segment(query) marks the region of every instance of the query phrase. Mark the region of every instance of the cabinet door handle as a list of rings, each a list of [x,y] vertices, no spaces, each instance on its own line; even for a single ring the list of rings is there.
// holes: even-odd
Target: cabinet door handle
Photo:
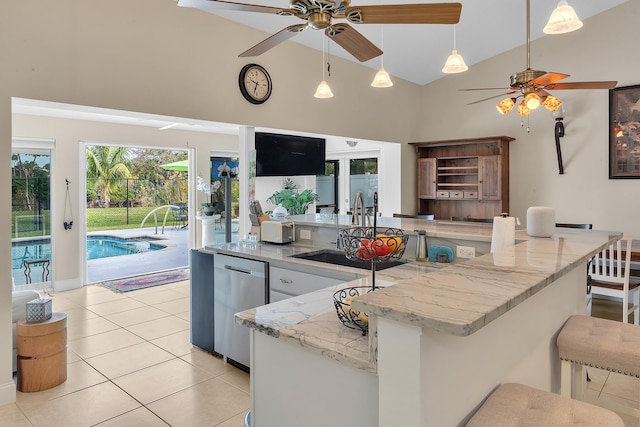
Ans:
[[[290,280],[281,278],[279,279],[281,283],[286,284],[291,284],[292,282],[292,280]]]

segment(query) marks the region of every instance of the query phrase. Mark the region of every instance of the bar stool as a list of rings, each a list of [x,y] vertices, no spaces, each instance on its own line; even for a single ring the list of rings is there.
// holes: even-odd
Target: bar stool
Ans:
[[[567,427],[585,426],[600,427],[624,427],[624,422],[617,414],[607,409],[520,384],[514,383],[505,383],[496,389],[473,416],[465,426],[470,427],[538,427],[542,426]]]
[[[561,394],[566,397],[572,397],[587,400],[583,393],[584,381],[583,367],[589,366],[640,378],[640,328],[636,325],[582,315],[575,315],[570,317],[563,327],[557,338],[557,344],[561,361]],[[638,408],[632,408],[601,398],[589,401],[609,408],[636,416],[640,415]]]

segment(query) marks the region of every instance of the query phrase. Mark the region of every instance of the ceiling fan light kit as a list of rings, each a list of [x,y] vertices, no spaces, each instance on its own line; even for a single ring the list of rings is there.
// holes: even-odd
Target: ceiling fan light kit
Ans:
[[[524,100],[520,102],[519,106],[518,104],[518,109],[517,111],[520,116],[525,117],[529,115],[530,111],[530,110],[527,106]]]
[[[524,101],[524,102],[529,110],[533,110],[538,108],[541,104],[541,99],[539,95],[538,95],[534,92],[530,92],[525,96]]]
[[[505,96],[496,106],[501,115],[505,115],[513,109],[518,98],[523,98],[518,106],[517,111],[520,116],[525,117],[529,115],[531,111],[542,105],[550,112],[555,112],[562,105],[562,101],[548,92],[550,90],[604,89],[612,89],[616,87],[618,81],[574,82],[562,83],[558,82],[570,76],[566,74],[536,70],[532,69],[530,65],[530,0],[526,0],[526,69],[511,75],[509,88],[484,88],[460,89],[464,91],[491,90],[507,89],[506,93],[478,100],[467,104],[470,105]],[[575,20],[569,16],[568,9],[574,17],[576,12],[562,0],[545,28],[546,34],[549,26],[561,20],[564,27],[563,31],[556,30],[553,34],[559,34],[580,28],[582,24],[576,15]],[[553,18],[557,11],[561,14],[559,18]],[[568,24],[568,22],[575,22],[576,19],[578,24]],[[567,31],[569,27],[573,28]]]
[[[514,108],[516,100],[516,98],[505,98],[497,104],[497,108],[499,112],[503,115],[507,114],[508,113]]]
[[[546,26],[544,27],[543,32],[547,34],[563,34],[574,31],[582,27],[583,23],[578,17],[574,10],[566,1],[562,0],[558,4],[557,8],[552,13]]]
[[[543,106],[549,111],[553,113],[554,112],[561,106],[562,102],[561,100],[552,95],[548,95],[543,102]]]

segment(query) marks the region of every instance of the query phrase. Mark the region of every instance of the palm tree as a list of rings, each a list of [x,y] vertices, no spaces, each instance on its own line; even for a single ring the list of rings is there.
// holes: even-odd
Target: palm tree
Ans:
[[[106,209],[110,206],[111,195],[119,179],[130,177],[131,173],[125,163],[127,162],[128,148],[124,147],[104,146],[93,146],[86,149],[86,153],[88,165],[87,172],[87,177],[94,178],[97,180],[97,191],[100,195],[100,205]]]

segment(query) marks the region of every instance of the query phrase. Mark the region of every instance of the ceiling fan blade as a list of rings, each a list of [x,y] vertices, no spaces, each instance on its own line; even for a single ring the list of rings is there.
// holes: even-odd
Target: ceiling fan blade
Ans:
[[[536,85],[546,86],[554,83],[565,78],[570,77],[570,75],[559,73],[552,72],[548,72],[543,75],[532,80],[530,83]]]
[[[489,100],[502,97],[513,94],[519,92],[517,91],[510,91],[505,93],[504,93],[486,98],[482,99],[466,104],[467,105],[471,105],[483,102]]]
[[[430,4],[410,4],[388,5],[362,6],[351,7],[347,8],[345,15],[346,19],[352,23],[376,24],[455,24],[459,22],[462,5],[459,3],[434,3]]]
[[[596,82],[574,82],[560,83],[552,84],[544,88],[551,90],[559,90],[582,89],[612,89],[616,87],[618,81],[598,81]]]
[[[495,88],[469,88],[459,89],[459,91],[472,91],[491,90],[507,90],[511,89],[508,87],[497,87]]]
[[[297,24],[288,27],[262,41],[239,55],[239,57],[251,57],[258,56],[285,41],[291,38],[307,27],[307,24]]]
[[[200,0],[178,0],[178,6],[186,7],[190,7],[207,10],[229,10],[236,11],[257,12],[262,13],[279,14],[282,10],[287,11],[288,9],[257,5],[231,2],[222,0],[208,0],[205,4]]]
[[[325,34],[332,40],[343,48],[361,62],[365,62],[382,54],[383,52],[376,46],[351,26],[345,23],[341,23],[330,26],[325,30]]]

